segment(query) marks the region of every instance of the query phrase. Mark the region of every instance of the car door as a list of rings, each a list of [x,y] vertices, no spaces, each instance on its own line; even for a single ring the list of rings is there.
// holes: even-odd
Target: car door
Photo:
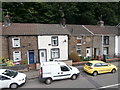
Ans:
[[[0,88],[4,88],[2,86],[2,77],[1,79],[2,76],[0,74]]]
[[[94,71],[97,71],[98,73],[102,73],[102,70],[101,65],[102,67],[101,63],[98,63],[94,64]]]
[[[60,75],[61,77],[59,78],[64,79],[72,77],[71,76],[71,71],[69,67],[64,65],[60,66],[61,70]]]
[[[110,72],[111,70],[110,66],[106,63],[101,63],[102,67],[102,73]]]
[[[9,88],[9,85],[11,81],[11,79],[5,76],[2,76],[1,74],[0,79],[0,87],[3,88]]]

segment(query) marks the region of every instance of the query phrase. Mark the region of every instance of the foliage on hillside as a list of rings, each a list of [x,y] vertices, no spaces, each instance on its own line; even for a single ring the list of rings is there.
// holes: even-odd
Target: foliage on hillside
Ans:
[[[9,14],[12,18],[12,21],[15,23],[49,23],[47,24],[59,23],[61,18],[64,17],[65,17],[67,25],[68,24],[88,24],[92,25],[97,24],[98,20],[99,22],[99,18],[101,15],[103,16],[102,19],[105,23],[107,25],[117,25],[120,21],[120,2],[85,2],[63,2],[65,3],[59,2],[22,2],[24,3],[18,2],[3,2],[2,5],[3,9],[7,9],[9,13]],[[4,15],[6,15],[6,12],[4,12]]]

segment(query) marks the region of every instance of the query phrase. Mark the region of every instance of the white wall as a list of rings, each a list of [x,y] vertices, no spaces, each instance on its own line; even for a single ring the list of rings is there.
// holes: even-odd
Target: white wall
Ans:
[[[59,48],[60,50],[60,58],[58,59],[54,59],[57,60],[68,60],[68,36],[66,35],[58,35],[58,46],[53,46],[48,44],[51,44],[51,37],[53,36],[38,36],[38,49],[46,49],[47,51],[47,60],[48,62],[50,58],[51,60],[51,49],[55,48]],[[63,41],[66,40],[66,42]]]
[[[115,53],[116,55],[120,54],[120,36],[116,36],[115,39]]]

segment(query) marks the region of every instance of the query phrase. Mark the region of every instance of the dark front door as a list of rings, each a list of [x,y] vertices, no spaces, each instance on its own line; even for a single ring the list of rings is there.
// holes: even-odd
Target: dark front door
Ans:
[[[34,64],[34,51],[29,51],[29,64]]]

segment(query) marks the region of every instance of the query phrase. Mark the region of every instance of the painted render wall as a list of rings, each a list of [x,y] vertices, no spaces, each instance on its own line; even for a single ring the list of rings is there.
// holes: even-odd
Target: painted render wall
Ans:
[[[116,36],[115,39],[115,53],[118,57],[119,54],[120,57],[120,36]]]
[[[50,58],[51,60],[51,49],[55,48],[59,48],[60,50],[60,58],[54,60],[68,60],[68,36],[66,35],[57,35],[58,36],[58,46],[52,46],[51,43],[51,39],[52,35],[48,35],[44,36],[46,35],[42,36],[38,36],[38,47],[39,51],[41,49],[47,49],[47,60],[48,62]],[[53,35],[53,36],[57,36],[55,35]],[[66,42],[63,41],[66,40]]]
[[[109,51],[109,57],[113,57],[115,53],[115,36],[113,35],[105,35],[101,36],[103,35],[95,35],[94,37],[93,44],[93,48],[98,48],[99,50],[99,55],[101,55],[102,57],[103,53],[103,49],[104,47],[108,47],[109,48],[108,53]],[[103,44],[102,40],[103,36],[110,36],[109,37],[109,45],[103,45]],[[94,52],[93,53],[94,55]]]

